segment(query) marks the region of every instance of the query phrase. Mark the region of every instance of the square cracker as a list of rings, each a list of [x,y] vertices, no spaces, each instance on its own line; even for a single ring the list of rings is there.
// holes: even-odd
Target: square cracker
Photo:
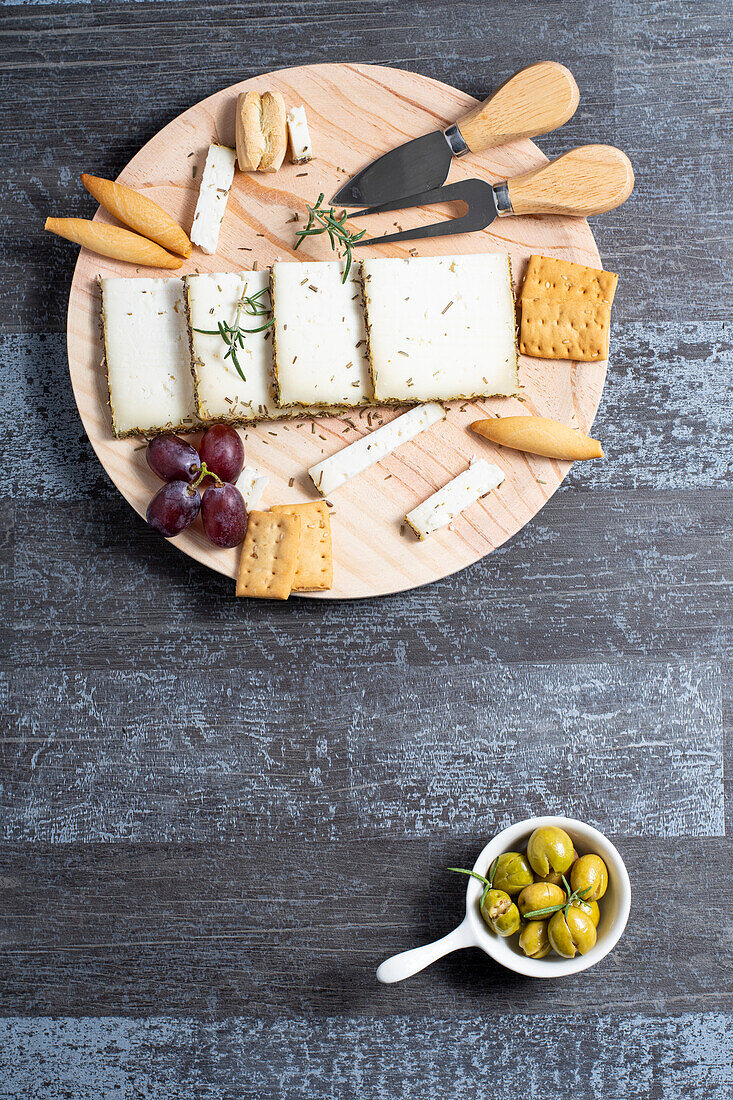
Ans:
[[[520,297],[521,308],[520,349],[523,354],[541,358],[599,361],[608,358],[610,330],[610,313],[618,279],[615,274],[567,261],[531,255]]]
[[[294,504],[273,505],[272,512],[284,515],[300,516],[302,523],[302,530],[296,574],[292,587],[293,591],[318,590],[329,590],[333,583],[333,564],[331,530],[329,509],[324,501]]]
[[[302,525],[300,515],[281,515],[255,510],[250,513],[247,530],[242,548],[235,595],[286,600],[292,589],[297,567]]]
[[[618,275],[565,260],[532,255],[529,261],[520,297],[523,303],[525,299],[577,299],[587,304],[607,304],[609,308],[612,304],[618,281]]]
[[[533,357],[553,359],[570,359],[578,361],[600,361],[608,358],[610,327],[610,306],[604,303],[593,305],[568,301],[548,299],[523,301],[520,334],[520,349],[522,353]]]

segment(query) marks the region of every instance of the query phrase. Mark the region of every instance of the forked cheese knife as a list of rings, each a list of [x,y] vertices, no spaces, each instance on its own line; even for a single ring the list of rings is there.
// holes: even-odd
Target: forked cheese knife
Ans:
[[[633,168],[627,156],[620,149],[605,145],[585,145],[571,150],[540,168],[494,185],[479,179],[468,179],[374,206],[349,214],[349,221],[363,216],[453,201],[463,201],[468,207],[467,213],[461,216],[387,235],[354,241],[353,247],[472,232],[486,228],[495,218],[510,215],[545,214],[585,217],[606,212],[620,206],[630,195],[634,186]]]
[[[413,139],[378,158],[355,176],[336,193],[331,202],[340,207],[381,203],[434,188],[445,182],[453,157],[460,157],[470,152],[478,153],[513,140],[538,136],[560,127],[572,117],[578,105],[579,93],[575,80],[567,68],[555,62],[544,61],[530,66],[512,76],[486,100],[445,131],[438,131]]]

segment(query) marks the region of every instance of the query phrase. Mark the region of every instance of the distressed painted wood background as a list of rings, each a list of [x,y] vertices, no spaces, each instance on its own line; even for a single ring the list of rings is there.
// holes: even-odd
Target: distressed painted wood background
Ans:
[[[726,0],[483,0],[348,0],[275,3],[192,0],[5,3],[0,11],[2,186],[0,333],[1,545],[0,1098],[34,1100],[163,1097],[465,1099],[480,1095],[618,1100],[727,1100],[733,1091],[733,808],[730,772],[731,138],[730,90],[733,20]],[[65,308],[75,249],[41,232],[47,213],[87,216],[95,207],[76,180],[81,169],[112,176],[170,117],[223,85],[283,65],[329,60],[371,61],[413,68],[481,96],[514,70],[541,57],[568,63],[581,86],[581,108],[562,132],[539,140],[548,155],[589,140],[619,144],[635,163],[638,190],[625,207],[598,220],[595,229],[605,266],[620,273],[608,384],[596,427],[609,459],[576,467],[557,496],[522,534],[482,563],[430,588],[368,604],[234,604],[230,586],[153,537],[109,484],[87,444],[71,397],[65,358]],[[448,931],[460,917],[465,892],[446,865],[469,862],[496,828],[545,809],[583,817],[612,836],[628,863],[635,896],[629,928],[615,953],[576,979],[538,985],[499,970],[478,951],[453,956],[400,987],[379,988],[373,969],[386,954]]]

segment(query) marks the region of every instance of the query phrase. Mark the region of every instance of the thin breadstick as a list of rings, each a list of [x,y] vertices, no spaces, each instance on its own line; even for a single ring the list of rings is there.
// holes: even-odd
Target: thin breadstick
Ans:
[[[517,416],[486,419],[473,422],[471,427],[476,433],[493,442],[513,449],[557,459],[571,461],[605,457],[599,441],[583,435],[578,431],[563,424],[543,417]]]
[[[178,257],[172,255],[156,244],[139,235],[128,230],[98,222],[75,218],[56,218],[48,217],[45,223],[46,230],[89,249],[99,254],[120,260],[141,265],[169,269],[181,268],[182,260]]]
[[[192,244],[183,230],[165,210],[149,198],[128,187],[113,181],[83,173],[80,178],[84,186],[97,201],[112,215],[132,229],[165,248],[184,257],[191,256]]]

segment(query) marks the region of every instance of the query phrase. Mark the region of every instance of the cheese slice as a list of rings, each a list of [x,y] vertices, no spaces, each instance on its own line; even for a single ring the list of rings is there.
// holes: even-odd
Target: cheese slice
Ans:
[[[409,410],[389,423],[373,431],[337,453],[309,469],[309,474],[315,486],[325,497],[352,478],[379,462],[402,444],[411,440],[421,432],[446,416],[445,408],[436,403],[430,403]]]
[[[269,480],[268,476],[262,475],[255,467],[245,466],[236,482],[236,487],[242,495],[247,510],[251,511],[257,508]]]
[[[419,539],[424,539],[440,528],[449,524],[468,507],[503,482],[505,475],[501,469],[482,458],[471,463],[468,469],[459,475],[417,507],[405,515],[405,520],[412,527]]]
[[[212,144],[209,148],[201,180],[199,194],[190,235],[191,241],[208,254],[214,254],[217,249],[220,229],[233,179],[236,160],[236,150],[217,144]]]
[[[300,105],[289,110],[286,116],[291,156],[292,161],[297,164],[304,164],[312,159],[312,147],[306,115],[304,107]]]
[[[373,402],[361,286],[357,263],[353,264],[346,282],[342,282],[344,265],[342,261],[293,263],[276,261],[273,265],[271,282],[275,323],[274,363],[278,400],[281,405],[315,405],[323,407],[353,407]]]
[[[216,420],[237,422],[282,416],[282,412],[275,404],[272,391],[272,329],[243,333],[243,347],[235,348],[243,379],[230,355],[227,359],[228,346],[216,330],[220,321],[232,326],[237,315],[237,309],[244,296],[259,294],[258,303],[269,309],[269,271],[190,274],[184,277],[187,297],[196,405],[199,418],[204,421]],[[268,316],[250,316],[243,307],[239,314],[239,324],[242,329],[257,329],[267,322]]]
[[[192,430],[196,420],[183,283],[181,279],[121,278],[100,278],[102,323],[113,432],[116,437],[176,430]]]
[[[363,259],[362,264],[371,367],[376,402],[467,399],[479,396],[515,394],[518,387],[515,313],[509,258],[504,253],[406,259]]]

